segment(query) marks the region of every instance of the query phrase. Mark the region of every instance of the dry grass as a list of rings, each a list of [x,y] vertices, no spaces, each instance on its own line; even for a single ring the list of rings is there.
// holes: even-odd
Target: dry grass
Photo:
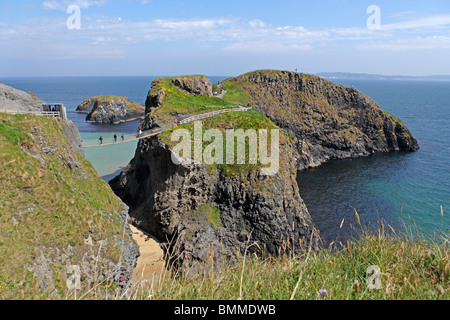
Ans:
[[[157,275],[146,283],[142,283],[132,299],[177,300],[285,300],[293,299],[308,300],[322,299],[345,300],[379,299],[384,300],[413,300],[417,299],[436,300],[448,300],[450,296],[449,273],[450,269],[448,245],[448,237],[440,236],[440,242],[431,241],[424,238],[386,233],[383,226],[377,233],[363,231],[358,239],[351,239],[345,244],[335,245],[315,251],[310,248],[302,253],[294,256],[282,253],[277,257],[258,257],[245,255],[239,259],[240,263],[235,265],[222,264],[221,268],[214,268],[211,262],[206,263],[201,271],[192,276],[186,276],[178,272]]]

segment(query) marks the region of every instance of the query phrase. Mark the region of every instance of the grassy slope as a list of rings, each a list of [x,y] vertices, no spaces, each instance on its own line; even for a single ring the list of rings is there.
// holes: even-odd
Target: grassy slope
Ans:
[[[85,250],[84,239],[89,235],[95,239],[108,239],[108,247],[101,252],[116,262],[120,253],[114,245],[113,234],[122,237],[122,226],[117,217],[123,207],[109,187],[99,176],[91,164],[80,155],[72,151],[70,144],[63,134],[58,120],[28,115],[20,116],[0,115],[0,155],[3,163],[0,169],[0,187],[2,191],[0,199],[0,298],[40,298],[45,296],[39,288],[39,284],[33,274],[27,267],[33,264],[35,258],[41,255],[40,251],[55,248],[62,249],[70,245],[75,248],[68,264],[75,264]],[[63,265],[51,265],[55,284],[61,296],[65,295],[65,275]],[[78,163],[79,167],[70,169],[67,165],[71,158]],[[42,147],[52,149],[52,155],[42,152]]]
[[[413,240],[397,236],[387,235],[382,230],[377,234],[363,234],[359,240],[351,240],[338,251],[325,248],[315,252],[306,252],[295,257],[283,255],[277,258],[256,259],[248,257],[236,266],[224,265],[221,270],[211,270],[210,265],[205,267],[204,271],[193,278],[166,274],[150,288],[143,288],[137,294],[137,298],[162,300],[167,299],[201,300],[205,299],[220,300],[288,300],[292,298],[300,300],[328,299],[333,300],[357,300],[366,299],[395,300],[399,299],[408,300],[448,300],[450,296],[449,274],[450,270],[448,244],[448,239],[443,239],[443,244],[432,243],[422,239]],[[368,266],[378,266],[381,273],[378,290],[373,272],[368,270]],[[320,289],[326,289],[326,294],[319,294]]]
[[[235,105],[235,104],[216,97],[200,96],[195,96],[185,93],[177,88],[171,81],[176,77],[166,77],[157,79],[157,85],[152,88],[152,93],[155,94],[159,90],[165,90],[166,95],[161,106],[152,111],[152,115],[163,115],[186,114],[198,114],[213,111],[217,109],[221,109],[223,107],[230,107]]]
[[[226,164],[226,129],[234,128],[235,130],[240,129],[246,131],[253,128],[257,133],[259,129],[268,129],[268,135],[267,139],[269,144],[271,140],[270,129],[279,129],[271,120],[254,110],[245,112],[240,112],[226,113],[202,120],[203,135],[207,129],[217,129],[221,132],[223,137],[223,159],[222,164],[213,164],[212,168],[219,168],[224,175],[229,176],[239,174],[244,174],[250,172],[254,172],[262,167],[258,157],[256,165],[249,162],[249,151],[248,140],[246,140],[245,151],[245,164]],[[186,129],[190,131],[191,135],[192,145],[191,149],[192,151],[191,158],[194,158],[194,123],[187,123],[173,128],[161,134],[161,139],[167,144],[172,147],[179,143],[171,141],[171,137],[174,130],[181,129]],[[280,151],[280,156],[282,157],[283,148],[288,138],[280,131],[280,143],[282,147]],[[212,143],[209,141],[203,141],[203,152],[207,146]],[[235,143],[235,160],[237,156],[237,143]],[[258,151],[259,153],[259,144]]]

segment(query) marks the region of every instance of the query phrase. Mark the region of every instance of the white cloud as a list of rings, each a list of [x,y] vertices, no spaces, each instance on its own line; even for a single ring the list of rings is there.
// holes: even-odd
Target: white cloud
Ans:
[[[432,16],[424,17],[412,20],[401,22],[389,24],[381,25],[381,30],[387,31],[408,30],[418,30],[421,32],[428,31],[445,28],[449,31],[450,21],[450,15],[434,15]]]
[[[449,48],[449,34],[450,15],[436,15],[408,21],[384,25],[381,30],[374,31],[363,27],[334,28],[336,27],[313,28],[297,25],[273,25],[261,20],[247,20],[236,18],[174,19],[157,19],[150,21],[130,21],[123,17],[94,17],[88,14],[83,14],[81,30],[71,31],[66,28],[67,15],[63,14],[58,18],[33,19],[12,25],[0,25],[0,45],[8,50],[12,46],[32,48],[45,43],[51,47],[60,48],[67,47],[71,50],[56,49],[52,51],[52,57],[81,56],[83,52],[92,52],[92,55],[110,57],[115,56],[124,57],[127,46],[155,41],[166,42],[189,42],[200,48],[218,48],[229,52],[292,53],[311,51],[315,48],[328,48],[338,45],[361,50],[381,50],[392,51]],[[42,4],[48,9],[65,11],[65,5],[76,3],[83,8],[105,5],[106,0],[48,0]],[[116,50],[106,50],[106,48],[121,48],[120,52]],[[421,34],[423,30],[434,33]]]

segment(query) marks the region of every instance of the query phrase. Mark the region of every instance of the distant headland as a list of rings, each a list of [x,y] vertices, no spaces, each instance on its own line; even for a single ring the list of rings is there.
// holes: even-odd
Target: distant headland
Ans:
[[[392,75],[373,74],[361,73],[334,72],[322,72],[314,74],[320,77],[330,79],[356,79],[379,80],[411,80],[434,81],[450,81],[450,75],[441,75],[419,76]]]

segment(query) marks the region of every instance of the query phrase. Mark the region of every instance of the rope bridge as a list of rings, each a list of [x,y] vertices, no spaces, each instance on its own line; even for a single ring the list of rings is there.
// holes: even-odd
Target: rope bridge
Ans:
[[[108,146],[115,145],[123,143],[126,143],[147,138],[154,136],[171,129],[175,126],[195,121],[212,117],[222,113],[233,112],[243,112],[248,111],[252,109],[251,107],[240,107],[236,109],[225,109],[191,116],[184,119],[173,125],[155,129],[144,131],[141,136],[131,139],[109,143],[99,144],[94,145],[82,146],[82,148],[88,148]]]

